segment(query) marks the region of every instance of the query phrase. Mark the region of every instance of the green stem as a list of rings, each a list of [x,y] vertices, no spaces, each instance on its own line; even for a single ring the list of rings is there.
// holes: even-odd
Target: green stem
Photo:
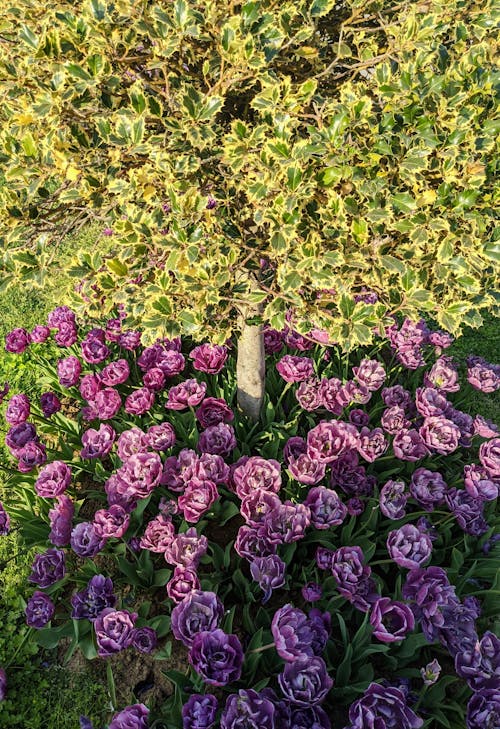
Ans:
[[[116,710],[117,707],[116,690],[111,664],[108,659],[106,665],[106,669],[108,690],[113,710]]]
[[[251,654],[253,654],[262,652],[270,648],[271,648],[275,647],[275,643],[271,642],[260,647],[249,651],[246,653]]]

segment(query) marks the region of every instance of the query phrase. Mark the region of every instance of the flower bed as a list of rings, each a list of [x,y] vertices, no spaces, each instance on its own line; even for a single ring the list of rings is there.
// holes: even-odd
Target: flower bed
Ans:
[[[255,426],[235,410],[235,365],[232,347],[167,340],[142,348],[139,332],[124,330],[120,316],[100,328],[78,327],[72,312],[61,306],[30,333],[20,328],[8,334],[5,348],[41,365],[47,389],[37,403],[18,392],[8,399],[6,444],[12,455],[7,510],[0,513],[5,534],[13,517],[29,545],[40,546],[29,578],[34,590],[26,605],[26,620],[39,644],[50,647],[69,639],[68,656],[79,647],[87,658],[108,661],[126,649],[164,662],[173,693],[163,706],[130,705],[111,718],[110,729],[148,727],[292,729],[343,727],[350,729],[459,726],[466,712],[468,729],[499,725],[500,642],[490,629],[500,585],[496,569],[495,507],[500,479],[500,440],[495,424],[461,410],[469,387],[492,393],[499,387],[500,368],[470,357],[463,387],[455,363],[441,352],[452,342],[449,336],[408,321],[390,328],[374,347],[347,355],[290,331],[265,331],[268,375],[262,422]],[[185,671],[170,667],[172,652],[185,657]],[[117,710],[112,671],[108,670],[110,697]]]

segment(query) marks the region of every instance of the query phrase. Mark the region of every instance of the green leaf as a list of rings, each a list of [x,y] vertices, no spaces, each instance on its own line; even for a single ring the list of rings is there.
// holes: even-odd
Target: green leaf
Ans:
[[[295,191],[299,185],[302,179],[302,171],[297,167],[289,167],[287,171],[287,186],[291,191]]]
[[[106,261],[106,265],[109,270],[113,273],[120,277],[125,277],[128,273],[128,268],[126,264],[118,258],[115,258],[110,260]]]
[[[66,66],[67,71],[73,76],[80,79],[85,80],[91,80],[91,77],[88,72],[79,65],[77,64],[71,63]]]
[[[37,36],[25,25],[23,25],[19,33],[20,38],[27,44],[32,48],[36,50],[39,42]]]
[[[311,17],[319,17],[327,14],[334,8],[335,4],[335,0],[313,0],[309,10]]]

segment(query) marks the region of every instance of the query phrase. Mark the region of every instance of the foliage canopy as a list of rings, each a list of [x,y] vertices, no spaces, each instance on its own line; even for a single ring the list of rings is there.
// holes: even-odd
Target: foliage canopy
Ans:
[[[52,244],[64,229],[95,219],[114,231],[112,254],[79,252],[71,271],[84,307],[98,312],[121,300],[154,340],[159,335],[183,332],[222,341],[236,328],[239,308],[261,305],[264,319],[280,330],[288,308],[294,309],[298,331],[322,328],[346,348],[369,342],[373,328],[387,323],[387,314],[432,312],[441,326],[456,333],[462,324],[480,325],[480,309],[491,307],[500,249],[494,234],[495,88],[494,0],[437,0],[390,2],[375,0],[289,0],[136,2],[18,0],[0,18],[0,71],[4,98],[0,111],[0,237],[5,285],[20,278],[43,284],[58,250]],[[378,294],[377,303],[355,300],[366,288]]]

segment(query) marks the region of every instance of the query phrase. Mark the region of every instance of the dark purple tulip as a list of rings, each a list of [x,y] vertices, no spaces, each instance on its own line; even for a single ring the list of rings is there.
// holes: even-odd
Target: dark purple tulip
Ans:
[[[447,506],[454,515],[459,525],[463,531],[474,536],[479,536],[488,531],[489,526],[485,520],[483,514],[484,502],[470,495],[469,491],[452,488],[447,493],[445,499]]]
[[[459,605],[453,586],[449,582],[446,571],[439,567],[411,569],[407,575],[402,591],[403,599],[409,602],[416,619],[421,625],[424,635],[429,642],[435,641],[438,637],[438,631],[444,624],[442,609],[447,605]]]
[[[500,725],[500,691],[497,684],[496,688],[488,689],[483,689],[473,694],[468,703],[467,709],[466,724],[467,729],[497,729]]]
[[[70,356],[66,358],[59,360],[57,367],[59,383],[64,387],[68,388],[74,386],[78,383],[82,368],[80,360],[75,356]]]
[[[55,612],[55,607],[52,601],[47,595],[40,591],[35,591],[33,595],[28,599],[25,610],[27,626],[39,629],[43,628],[52,618]]]
[[[65,556],[63,551],[55,549],[49,549],[45,552],[36,554],[35,558],[32,565],[32,570],[28,580],[43,588],[51,586],[63,578],[65,574]]]
[[[130,368],[126,359],[119,359],[111,362],[104,367],[100,374],[100,378],[104,385],[111,387],[115,387],[126,382],[130,373]]]
[[[372,608],[370,616],[370,622],[374,629],[373,634],[377,639],[383,642],[394,642],[403,640],[409,632],[413,631],[415,623],[412,611],[407,605],[397,601],[393,601],[389,598],[382,597],[375,602]]]
[[[463,652],[458,652],[455,657],[455,666],[457,674],[467,680],[470,687],[475,691],[486,689],[493,689],[500,686],[500,638],[488,630],[483,636],[481,640],[475,644],[472,648]]]
[[[364,411],[360,409],[354,409],[349,412],[349,422],[352,423],[355,427],[360,428],[368,425],[370,418],[369,414]]]
[[[218,374],[223,368],[226,362],[228,354],[226,346],[206,344],[206,343],[194,348],[189,355],[193,362],[194,369],[209,374]]]
[[[432,549],[432,544],[431,540],[427,534],[423,533],[416,527],[410,524],[406,524],[398,529],[389,532],[387,540],[387,549],[392,560],[399,566],[411,569],[423,566],[431,557]]]
[[[251,562],[257,557],[262,557],[277,553],[277,545],[270,542],[264,525],[256,526],[243,525],[239,528],[234,548],[239,556],[245,558]]]
[[[172,577],[166,585],[166,589],[168,597],[178,604],[184,600],[192,591],[199,591],[201,587],[197,573],[192,569],[179,566],[176,566]]]
[[[155,400],[154,392],[145,387],[143,387],[134,391],[134,392],[127,396],[124,407],[125,411],[130,414],[135,416],[142,415],[149,411],[153,407]]]
[[[80,453],[81,457],[87,459],[102,458],[107,455],[111,450],[115,441],[116,433],[110,425],[106,424],[101,424],[98,430],[91,428],[85,431],[82,436],[82,443],[83,447]]]
[[[321,486],[317,486],[310,489],[304,502],[305,505],[309,507],[311,514],[311,523],[317,529],[325,529],[342,524],[347,515],[347,509],[340,499],[335,490]]]
[[[222,423],[230,423],[234,418],[234,413],[223,398],[217,398],[209,397],[204,399],[196,411],[196,417],[203,429]]]
[[[229,456],[237,445],[236,438],[232,426],[225,423],[219,423],[219,424],[207,427],[200,435],[198,442],[198,448],[200,452],[218,455],[225,457]]]
[[[46,392],[41,395],[40,400],[40,406],[44,417],[48,418],[57,412],[61,410],[61,403],[59,399],[55,393],[51,392]]]
[[[307,445],[305,439],[299,436],[291,436],[287,441],[283,449],[283,458],[284,462],[288,465],[292,459],[297,459],[301,454],[305,453],[307,449]]]
[[[5,443],[8,447],[14,456],[18,458],[21,450],[28,443],[34,441],[38,443],[39,439],[37,435],[35,426],[33,424],[26,422],[22,422],[10,428],[5,438]]]
[[[410,492],[413,498],[427,511],[432,512],[437,505],[444,503],[444,498],[447,490],[447,486],[441,474],[424,468],[418,468],[413,472],[410,484]]]
[[[284,724],[282,725],[283,729],[287,728],[294,729],[331,729],[331,725],[330,720],[324,710],[319,706],[313,706],[309,707],[294,707],[290,717],[290,723]]]
[[[283,693],[294,705],[306,707],[321,703],[326,697],[333,685],[333,681],[328,675],[324,660],[316,656],[304,656],[286,664],[282,673],[278,675],[278,681]]]
[[[91,338],[88,337],[81,342],[81,350],[83,359],[88,363],[93,364],[98,364],[104,361],[111,353],[109,348],[104,343],[93,337]]]
[[[30,415],[30,399],[24,394],[17,394],[12,396],[8,404],[5,415],[5,419],[10,425],[15,426],[27,421]]]
[[[110,724],[109,725],[109,729],[147,729],[148,725],[148,718],[150,711],[144,704],[135,704],[125,708],[125,709],[114,715]]]
[[[174,637],[189,647],[193,644],[195,636],[202,631],[213,631],[219,626],[224,614],[224,606],[215,593],[199,590],[195,590],[189,594],[173,609],[171,619],[171,627]]]
[[[335,554],[335,551],[322,547],[318,547],[316,551],[315,558],[316,564],[319,570],[331,570],[333,563],[333,558]]]
[[[73,345],[77,341],[78,337],[78,331],[76,327],[73,323],[67,322],[61,322],[54,336],[54,340],[59,347],[67,348]]]
[[[308,339],[302,335],[298,332],[288,327],[285,327],[283,334],[286,345],[291,349],[295,349],[301,351],[308,351],[314,347],[314,342]]]
[[[19,458],[18,465],[18,470],[23,473],[30,473],[35,467],[43,465],[46,462],[47,458],[45,445],[34,441],[30,441],[15,455]]]
[[[182,708],[183,729],[210,729],[214,726],[218,703],[216,697],[211,694],[192,694]]]
[[[107,540],[99,538],[95,531],[94,526],[91,522],[82,522],[72,529],[70,542],[72,550],[80,557],[92,557],[102,550]]]
[[[396,385],[382,390],[382,398],[386,406],[390,408],[397,406],[402,407],[406,412],[412,401],[411,393],[403,388],[401,385]]]
[[[71,617],[75,619],[87,619],[91,621],[95,620],[105,608],[113,608],[116,604],[117,599],[113,592],[113,584],[111,579],[99,574],[92,577],[84,589],[74,594],[71,599],[72,609]]]
[[[288,383],[301,382],[309,379],[314,374],[313,361],[309,358],[290,355],[284,355],[276,365],[276,368],[283,379]]]
[[[53,461],[47,465],[41,470],[35,483],[35,490],[38,495],[44,498],[54,498],[59,496],[69,487],[71,480],[71,470],[68,465],[61,461]]]
[[[219,628],[211,631],[203,631],[196,634],[190,649],[188,657],[192,666],[202,677],[206,683],[215,686],[224,686],[239,679],[241,675],[244,656],[240,641],[236,635],[227,634]]]
[[[110,607],[103,610],[95,620],[94,625],[97,644],[97,651],[99,656],[105,658],[129,647],[132,643],[134,632],[134,625],[137,615],[123,610],[115,610]]]
[[[364,555],[362,549],[357,546],[346,546],[335,550],[332,556],[331,565],[332,573],[337,583],[339,590],[343,595],[348,597],[355,593],[357,588],[358,583],[367,577],[371,574],[371,567],[364,565]]]
[[[344,729],[419,729],[424,722],[407,706],[405,694],[400,689],[390,686],[385,686],[375,683],[371,683],[362,697],[352,704],[349,711],[349,718],[350,724]]]
[[[0,501],[0,536],[4,536],[8,534],[10,530],[10,518],[3,505]]]
[[[311,602],[315,602],[321,599],[323,592],[321,586],[316,583],[310,582],[302,587],[301,592],[302,596],[306,601]]]
[[[380,509],[385,516],[390,519],[395,520],[399,519],[405,516],[405,512],[408,496],[405,492],[406,488],[405,484],[401,481],[388,480],[380,490]]]
[[[74,502],[66,495],[57,496],[57,502],[55,507],[49,510],[49,517],[51,529],[49,536],[49,541],[56,546],[64,546],[70,543],[72,527],[72,521],[74,514]]]
[[[275,729],[275,705],[270,700],[254,690],[250,689],[248,690],[239,690],[238,694],[231,695],[227,698],[225,707],[222,714],[220,723],[221,729],[240,729],[240,727],[245,727],[245,729]]]
[[[157,646],[158,641],[156,631],[150,627],[143,627],[141,628],[137,628],[133,630],[132,646],[141,653],[148,654],[152,653]]]
[[[5,350],[10,353],[19,354],[23,353],[27,348],[31,341],[30,335],[26,329],[22,328],[15,328],[6,335],[5,342]]]
[[[268,355],[278,353],[283,347],[283,337],[281,332],[277,330],[270,327],[266,326],[263,333],[264,337],[264,343],[265,353]]]
[[[362,514],[366,508],[366,504],[360,498],[354,497],[349,499],[346,503],[347,514],[350,516],[358,516]]]

